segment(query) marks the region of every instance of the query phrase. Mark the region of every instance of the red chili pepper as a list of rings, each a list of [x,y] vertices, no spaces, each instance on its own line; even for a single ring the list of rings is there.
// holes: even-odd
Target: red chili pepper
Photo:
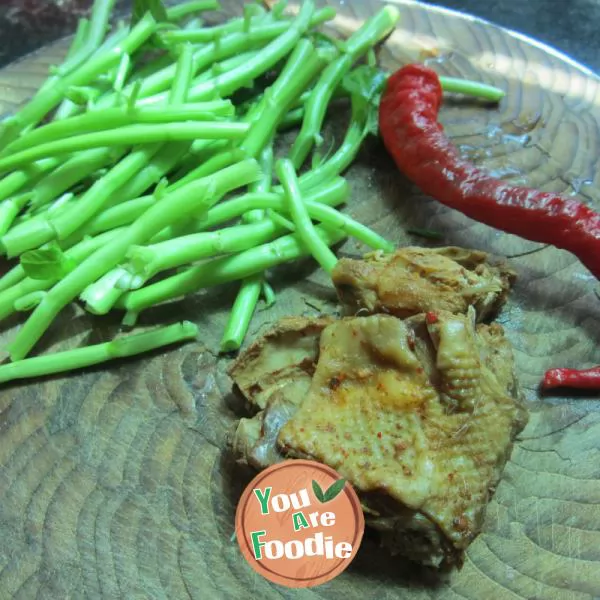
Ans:
[[[379,115],[379,126],[386,147],[401,171],[426,194],[478,221],[533,241],[550,244],[573,253],[596,277],[600,279],[600,215],[580,202],[557,194],[511,185],[493,177],[460,156],[458,149],[446,136],[438,118],[442,97],[442,90],[438,76],[434,71],[424,66],[415,64],[403,67],[390,77],[381,101]],[[589,370],[554,369],[547,372],[542,385],[545,389],[559,386],[600,389],[600,366]]]
[[[581,202],[549,192],[543,192],[529,188],[513,186],[490,175],[461,157],[458,150],[447,137],[437,119],[442,99],[442,90],[438,76],[433,70],[421,65],[409,65],[402,68],[390,77],[380,105],[379,120],[380,130],[385,144],[400,170],[426,194],[478,221],[533,241],[549,244],[574,253],[596,277],[600,279],[600,215]]]
[[[542,384],[542,389],[548,389],[560,387],[566,387],[580,389],[600,389],[600,365],[586,370],[579,370],[560,368],[552,369],[546,372]]]
[[[426,323],[430,325],[437,323],[439,319],[436,313],[431,311],[426,313]]]

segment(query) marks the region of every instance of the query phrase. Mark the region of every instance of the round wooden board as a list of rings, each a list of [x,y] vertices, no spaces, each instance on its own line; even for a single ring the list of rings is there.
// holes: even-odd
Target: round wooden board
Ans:
[[[600,595],[600,402],[597,398],[540,397],[536,387],[545,369],[552,366],[587,366],[600,363],[600,302],[594,292],[596,281],[571,254],[521,240],[478,224],[421,195],[397,173],[378,142],[372,140],[348,175],[354,189],[347,211],[401,245],[423,243],[405,232],[415,226],[443,232],[443,243],[472,247],[509,257],[520,278],[501,319],[514,346],[519,373],[531,410],[530,423],[519,439],[487,514],[484,533],[471,546],[463,569],[440,581],[383,552],[368,538],[351,568],[335,581],[315,590],[291,591],[267,583],[244,562],[232,537],[236,503],[250,475],[235,467],[225,447],[226,434],[241,412],[224,372],[227,362],[214,354],[236,287],[215,290],[145,315],[146,322],[188,318],[200,324],[201,342],[104,368],[3,389],[0,393],[0,598],[202,599],[207,598],[440,598],[592,599]],[[441,116],[448,132],[476,161],[507,179],[573,195],[600,206],[599,79],[554,51],[474,18],[401,0],[402,22],[381,53],[382,64],[391,69],[408,61],[425,60],[442,74],[480,79],[507,89],[507,99],[498,107],[448,100]],[[307,262],[274,278],[279,300],[275,308],[261,311],[251,326],[251,338],[283,314],[312,314],[333,309],[335,298],[327,279]],[[0,114],[14,110],[42,81],[48,66],[59,61],[66,46],[63,42],[0,71]],[[90,319],[76,307],[66,312],[41,344],[46,350],[108,339],[118,326],[116,319]],[[335,27],[347,34],[382,4],[373,0],[332,2],[339,12]],[[17,320],[4,325],[2,343],[14,334]],[[240,10],[241,2],[223,2],[226,15]],[[356,254],[364,249],[349,243],[341,251]]]

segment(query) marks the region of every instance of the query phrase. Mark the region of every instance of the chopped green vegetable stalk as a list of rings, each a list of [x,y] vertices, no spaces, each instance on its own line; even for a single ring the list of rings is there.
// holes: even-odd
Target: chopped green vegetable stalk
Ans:
[[[240,53],[246,53],[259,47],[283,34],[289,27],[289,22],[283,22],[274,24],[259,26],[251,32],[230,34],[208,45],[204,45],[193,53],[193,73],[200,73],[206,69],[210,69],[209,74],[212,79],[212,67],[216,62],[228,59],[235,60]],[[138,98],[143,99],[141,103],[163,103],[167,98],[165,91],[171,87],[176,69],[176,65],[171,65],[142,80],[138,93]],[[98,103],[98,107],[112,106],[114,102],[114,95],[108,95]],[[133,83],[124,89],[123,93],[128,96],[133,90]],[[209,80],[205,77],[200,76],[196,82],[196,84]]]
[[[0,200],[5,200],[24,187],[28,185],[33,186],[47,173],[51,171],[61,164],[62,160],[55,158],[45,159],[27,166],[20,170],[11,173],[0,179]]]
[[[81,197],[77,203],[58,214],[29,220],[14,228],[1,238],[1,242],[8,257],[14,257],[25,251],[57,238],[64,239],[71,235],[99,212],[114,192],[118,189],[135,174],[144,167],[161,146],[155,145],[143,147],[131,153],[110,170],[108,174],[96,183]]]
[[[317,233],[304,203],[295,171],[293,165],[290,160],[284,159],[277,162],[276,171],[284,190],[288,208],[296,228],[297,234],[316,260],[326,272],[331,273],[337,262],[337,258]]]
[[[133,177],[115,194],[112,205],[116,205],[122,202],[136,198],[173,169],[178,162],[188,153],[190,147],[189,143],[172,142],[164,145],[151,160],[149,164]],[[175,76],[169,98],[169,104],[179,106],[186,101],[192,77],[192,53],[189,47],[183,50],[179,57]],[[209,103],[223,112],[222,116],[231,116],[233,112],[233,106],[230,101],[221,101]],[[226,105],[227,109],[223,110]]]
[[[176,238],[149,246],[133,246],[127,253],[130,263],[129,271],[125,272],[122,267],[118,267],[84,290],[79,298],[86,303],[86,309],[95,314],[107,314],[123,294],[130,289],[136,289],[141,287],[156,274],[165,270],[185,265],[206,258],[221,254],[227,254],[246,250],[260,244],[270,241],[286,230],[270,220],[264,220],[257,224],[235,226],[215,232],[200,233]],[[126,285],[120,284],[127,273],[129,277]]]
[[[154,195],[149,195],[133,199],[116,205],[99,214],[86,224],[82,232],[87,235],[96,235],[105,231],[118,227],[131,224],[139,217],[150,207],[156,203],[157,199]]]
[[[273,143],[271,142],[264,147],[258,158],[259,163],[262,173],[262,177],[256,182],[251,185],[249,189],[250,193],[267,193],[270,191],[272,183],[272,174],[274,162],[274,156]]]
[[[270,284],[266,280],[263,275],[262,282],[262,294],[264,299],[265,305],[268,308],[272,307],[276,301],[276,296],[275,292]]]
[[[218,121],[215,122],[195,122],[158,124],[152,125],[131,125],[109,130],[74,136],[57,141],[51,142],[27,149],[0,160],[0,171],[6,171],[16,167],[20,167],[38,159],[93,148],[112,146],[122,146],[138,144],[149,144],[157,142],[178,141],[185,141],[197,139],[239,139],[246,135],[249,129],[246,123]]]
[[[99,364],[108,361],[132,356],[184,341],[197,339],[198,327],[191,322],[185,321],[180,323],[150,331],[118,338],[109,342],[32,358],[0,366],[0,382],[4,383],[13,380],[44,376],[71,371]]]
[[[310,252],[301,241],[297,234],[280,237],[272,242],[251,249],[236,255],[217,258],[186,270],[178,274],[146,287],[126,294],[117,305],[130,311],[138,313],[154,305],[177,298],[204,288],[242,279],[265,271],[270,268],[308,256]],[[317,232],[322,241],[330,247],[345,238],[344,232],[337,230],[325,230],[318,226]]]
[[[345,53],[335,61],[331,62],[320,78],[307,102],[305,116],[301,130],[290,152],[290,158],[297,170],[302,166],[320,132],[330,100],[344,77],[349,71],[354,63],[374,45],[386,37],[394,28],[399,19],[399,12],[393,7],[387,6],[362,25],[359,30],[350,37],[345,44]]]
[[[80,295],[80,300],[86,304],[86,309],[93,314],[100,315],[107,314],[124,292],[118,288],[118,284],[123,277],[129,274],[123,267],[118,267],[107,273],[96,282],[85,289]]]
[[[135,273],[149,279],[159,272],[191,263],[220,254],[237,253],[267,242],[282,234],[284,230],[276,225],[271,221],[266,219],[256,223],[245,225],[238,225],[211,232],[192,234],[149,246],[143,247],[132,246],[127,255],[132,265]]]
[[[211,175],[216,172],[233,164],[242,160],[248,156],[244,151],[238,148],[233,149],[216,155],[207,160],[175,183],[170,187],[171,191],[175,191],[185,185],[197,179]]]
[[[47,293],[43,291],[35,291],[16,300],[14,304],[14,308],[16,312],[29,312],[39,305]]]
[[[90,20],[83,18],[79,20],[75,36],[66,57],[65,62],[72,60],[81,49],[89,35],[90,27]],[[57,119],[64,118],[69,115],[74,114],[80,110],[79,106],[67,99],[60,104],[53,118]],[[52,85],[50,78],[45,85]]]
[[[121,54],[117,52],[108,52],[93,56],[70,73],[58,78],[55,84],[42,90],[16,114],[2,123],[2,133],[0,137],[0,150],[16,138],[25,128],[36,125],[53,109],[63,100],[68,89],[73,86],[85,85],[96,79],[100,75],[118,64]],[[120,46],[121,53],[133,54],[156,31],[156,23],[149,13],[144,18],[138,22]]]
[[[258,159],[261,170],[263,174],[262,178],[249,187],[249,193],[268,193],[272,185],[272,176],[274,161],[273,141],[270,142],[262,151]],[[242,216],[242,220],[246,223],[254,223],[264,218],[264,211],[259,209],[250,211]]]
[[[23,208],[31,199],[33,192],[28,192],[4,201],[5,202],[0,203],[0,236],[5,234],[10,228],[16,217]]]
[[[297,17],[290,25],[284,22],[284,32],[262,49],[251,59],[247,63],[209,80],[196,85],[190,90],[190,99],[196,101],[210,99],[216,95],[220,97],[227,97],[248,84],[277,64],[281,60],[290,53],[310,26],[315,7],[314,0],[305,0]],[[141,104],[159,102],[163,99],[162,94],[141,100]],[[264,27],[278,27],[278,23]],[[246,35],[257,34],[255,30]]]
[[[60,263],[53,277],[46,279],[27,277],[23,266],[19,265],[10,271],[0,282],[0,319],[4,319],[15,311],[14,303],[20,298],[37,291],[44,291],[49,289],[62,278],[66,273],[60,269]],[[120,234],[123,230],[115,229],[114,230],[82,241],[65,252],[63,264],[67,263],[76,264],[86,259],[97,250]]]
[[[221,4],[216,0],[193,0],[188,2],[183,3],[170,7],[166,8],[167,19],[172,22],[177,22],[189,15],[201,12],[215,10],[219,10]]]
[[[260,297],[262,286],[262,277],[258,275],[245,279],[242,283],[233,306],[221,343],[221,352],[232,352],[238,350],[241,346],[246,335]]]
[[[103,167],[121,158],[125,152],[123,148],[99,148],[79,153],[68,159],[61,165],[38,182],[32,191],[31,204],[32,209],[36,210],[49,204],[70,189],[77,183],[85,179]]]
[[[269,209],[284,210],[284,200],[281,193],[250,193],[220,203],[199,219],[195,226],[199,231],[210,229],[253,210],[264,210]],[[330,206],[337,206],[347,201],[350,192],[348,182],[341,178],[337,178],[312,189],[306,193],[305,200],[308,207],[314,204],[324,204]]]
[[[36,344],[58,313],[87,287],[117,265],[124,258],[130,246],[144,243],[169,225],[203,209],[207,209],[218,201],[227,192],[255,181],[260,175],[258,164],[252,159],[233,166],[205,179],[196,181],[175,192],[166,195],[150,208],[120,236],[99,250],[80,264],[49,291],[47,295],[25,323],[9,347],[11,358],[16,361],[24,358]]]
[[[268,145],[277,127],[277,123],[286,113],[287,109],[310,83],[325,64],[326,57],[316,52],[314,47],[309,40],[300,40],[277,80],[272,87],[266,90],[263,96],[263,100],[257,105],[247,135],[241,144],[240,149],[217,155],[197,168],[175,184],[174,188],[198,177],[202,177],[239,160],[244,156],[258,158],[264,147]]]
[[[25,273],[21,265],[19,264],[11,269],[0,278],[0,293],[5,290],[10,288],[17,284],[25,278]]]
[[[241,148],[250,156],[257,158],[276,132],[278,124],[283,118],[297,98],[310,84],[332,56],[318,51],[309,40],[304,39],[299,41],[278,78],[271,88],[266,90],[261,101],[258,106],[249,132],[241,144]]]
[[[176,166],[189,151],[190,147],[189,143],[181,142],[165,143],[144,168],[135,175],[116,192],[107,206],[111,207],[136,199],[146,192],[154,184],[158,182]],[[100,214],[100,218],[104,215]]]
[[[309,218],[320,222],[328,228],[338,228],[375,250],[382,250],[386,252],[394,252],[395,245],[359,222],[327,205],[331,203],[332,198],[325,198],[326,203],[315,201],[307,194],[304,198],[304,205]],[[291,211],[284,198],[277,194],[248,194],[245,199],[246,204],[255,207],[261,207],[256,210],[276,211],[276,214]],[[211,220],[211,226],[214,226],[214,218],[211,214],[224,207],[228,209],[225,202],[208,213],[207,218]],[[297,225],[291,229],[298,230]],[[290,229],[290,225],[282,225]],[[280,214],[278,222],[282,219]],[[236,202],[232,199],[231,203]]]
[[[214,41],[227,34],[243,32],[247,32],[260,23],[268,22],[272,22],[272,18],[270,14],[266,14],[264,10],[258,5],[248,5],[251,7],[258,10],[257,14],[251,16],[249,26],[245,18],[232,19],[223,24],[210,27],[194,29],[195,30],[182,30],[166,31],[161,34],[162,42],[168,45],[173,45],[181,43],[197,43],[205,44]]]
[[[288,232],[294,233],[296,230],[296,225],[291,221],[278,212],[270,208],[265,211],[267,217],[277,224],[282,228]]]
[[[439,78],[442,89],[446,92],[468,95],[480,98],[493,102],[497,102],[505,96],[505,92],[497,87],[478,82],[449,77],[441,76]]]
[[[6,156],[30,148],[68,138],[96,132],[102,132],[137,124],[141,125],[166,124],[178,122],[199,121],[213,121],[223,117],[232,117],[235,109],[229,100],[219,100],[209,102],[160,107],[129,108],[124,106],[96,111],[54,122],[36,129],[24,135],[8,146],[1,155]],[[184,80],[184,84],[189,84],[188,80]]]
[[[190,44],[185,44],[180,52],[176,67],[176,70],[169,98],[169,104],[176,106],[183,103],[187,100],[193,77],[193,48]],[[233,106],[229,101],[228,109],[232,112],[226,111],[226,115],[233,115],[234,111]],[[215,114],[213,111],[209,110],[207,114]]]
[[[305,117],[305,109],[302,105],[302,107],[294,109],[288,112],[280,122],[279,124],[278,131],[286,131],[299,125],[302,123]]]
[[[115,78],[113,85],[114,90],[118,93],[122,91],[125,81],[129,75],[129,71],[131,67],[131,59],[129,54],[122,54],[121,61],[117,70]]]
[[[96,0],[93,5],[89,26],[85,28],[84,34],[78,32],[74,41],[77,49],[73,52],[69,52],[66,60],[58,69],[54,75],[57,79],[72,72],[75,69],[79,67],[92,56],[102,43],[109,27],[109,23],[112,10],[115,4],[115,0]]]

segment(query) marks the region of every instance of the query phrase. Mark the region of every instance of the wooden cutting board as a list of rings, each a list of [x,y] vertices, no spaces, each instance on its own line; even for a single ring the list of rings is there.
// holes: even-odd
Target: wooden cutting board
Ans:
[[[400,598],[591,599],[600,595],[600,398],[540,397],[536,387],[545,369],[554,366],[586,367],[600,362],[600,306],[594,278],[568,253],[531,243],[478,224],[420,194],[394,168],[377,141],[372,140],[348,174],[354,190],[347,211],[401,245],[429,243],[406,232],[417,226],[442,232],[442,243],[472,247],[508,257],[520,277],[501,319],[514,346],[519,373],[531,411],[530,423],[519,439],[486,518],[485,531],[470,548],[464,568],[441,581],[386,553],[368,538],[350,569],[333,582],[315,590],[291,591],[267,583],[245,564],[232,537],[236,503],[251,474],[236,468],[224,445],[227,432],[243,412],[224,373],[228,361],[215,354],[236,287],[220,288],[145,314],[145,323],[191,319],[200,325],[201,342],[74,375],[0,389],[0,598],[122,598],[131,599],[228,598]],[[466,154],[501,177],[568,194],[600,206],[600,85],[591,73],[544,46],[475,19],[418,3],[399,1],[403,21],[380,55],[390,70],[408,61],[424,60],[442,74],[479,79],[503,87],[509,94],[499,107],[448,99],[441,117],[449,133]],[[308,262],[273,274],[279,303],[271,310],[261,310],[251,326],[251,339],[283,314],[314,314],[335,309],[335,298],[328,280]],[[0,71],[0,114],[13,110],[42,83],[47,67],[58,62],[67,45],[61,42]],[[76,306],[66,311],[44,339],[41,350],[59,349],[109,339],[118,327],[118,318],[90,318]],[[347,35],[382,4],[375,1],[347,0],[333,3],[340,13],[334,27]],[[2,323],[2,343],[11,337],[20,320]],[[224,1],[224,14],[239,12],[242,2]],[[356,255],[364,249],[349,242],[340,251]]]

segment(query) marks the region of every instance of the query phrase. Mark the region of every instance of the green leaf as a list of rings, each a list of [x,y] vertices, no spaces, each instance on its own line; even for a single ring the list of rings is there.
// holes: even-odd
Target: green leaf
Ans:
[[[133,27],[136,24],[142,19],[147,12],[150,12],[155,21],[159,23],[167,22],[168,20],[167,12],[165,7],[161,0],[134,0],[132,12],[131,26]]]
[[[75,263],[72,259],[68,259],[56,242],[52,242],[38,249],[25,252],[21,257],[20,262],[27,276],[33,279],[40,280],[59,280],[75,268]]]
[[[312,482],[312,488],[315,495],[319,502],[323,503],[325,502],[324,495],[323,491],[318,483],[314,480]]]
[[[342,478],[332,484],[324,494],[324,502],[329,502],[335,498],[341,493],[344,488],[346,483],[346,479]]]
[[[380,101],[387,79],[387,74],[382,70],[374,66],[362,65],[350,72],[343,80],[342,87],[351,97],[352,107],[352,115],[354,119],[364,124],[364,133],[365,137],[369,134],[378,135],[379,128],[378,123]]]

